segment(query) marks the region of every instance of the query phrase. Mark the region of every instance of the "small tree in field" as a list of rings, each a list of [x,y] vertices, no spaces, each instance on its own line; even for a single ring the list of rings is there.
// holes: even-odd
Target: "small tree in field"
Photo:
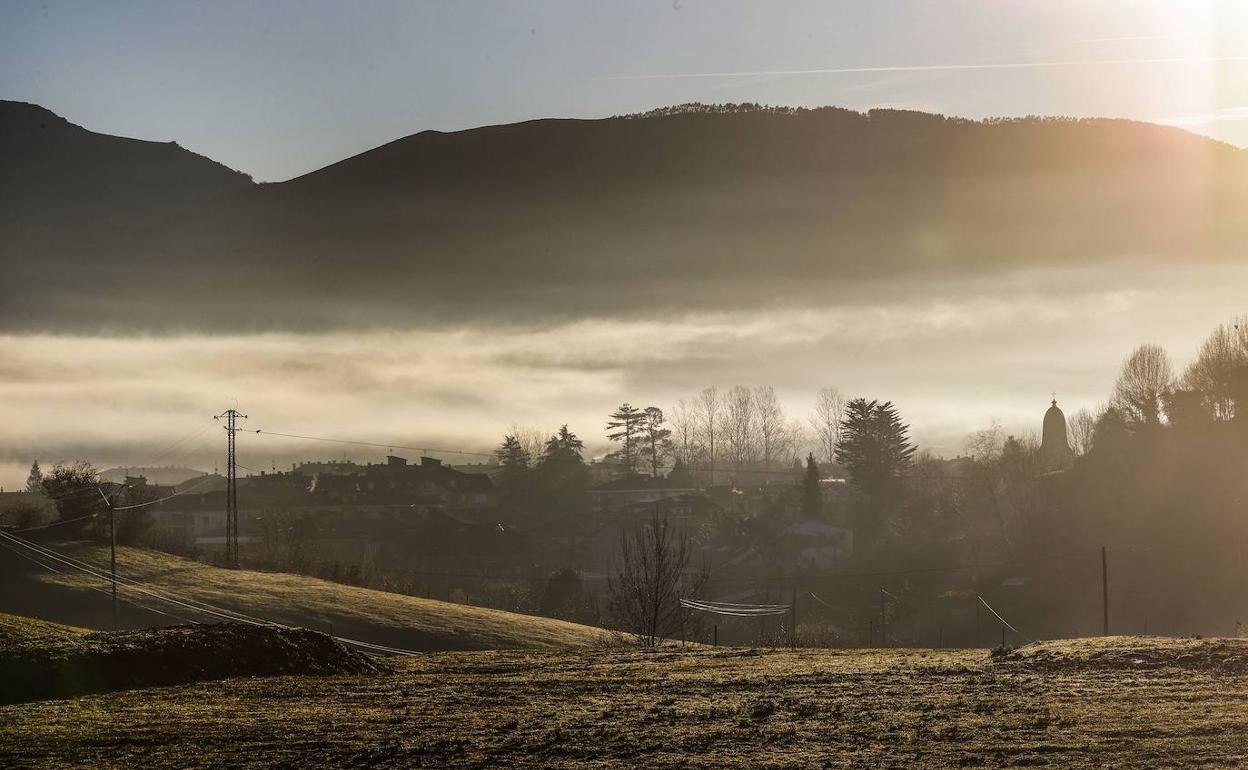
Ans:
[[[692,544],[686,531],[674,529],[666,515],[655,513],[649,521],[622,533],[617,570],[608,578],[613,615],[625,630],[635,634],[642,646],[653,647],[659,640],[673,635],[690,626],[691,613],[680,605],[680,598],[694,598],[704,585],[707,577],[705,572],[691,573]]]

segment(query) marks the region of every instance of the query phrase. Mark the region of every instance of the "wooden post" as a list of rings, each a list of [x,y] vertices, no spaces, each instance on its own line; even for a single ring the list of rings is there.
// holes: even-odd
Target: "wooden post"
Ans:
[[[790,648],[796,648],[797,609],[797,586],[795,577],[792,589],[791,610]]]
[[[713,627],[713,646],[718,646],[718,626],[716,623]]]
[[[980,628],[981,626],[981,619],[980,598],[978,594],[974,595],[975,619],[975,635],[972,647],[978,648],[980,646],[981,634]]]
[[[886,618],[885,595],[884,589],[881,588],[879,596],[880,602],[881,636],[881,647],[888,647]]]
[[[1103,612],[1103,636],[1109,636],[1109,599],[1107,575],[1107,556],[1106,547],[1103,545],[1101,549],[1102,563]]]

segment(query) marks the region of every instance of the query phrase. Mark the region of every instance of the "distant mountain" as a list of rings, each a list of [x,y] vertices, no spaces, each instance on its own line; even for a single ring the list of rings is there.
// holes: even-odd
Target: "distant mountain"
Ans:
[[[1211,261],[1243,256],[1248,225],[1248,152],[1176,129],[1118,120],[1036,119],[976,122],[913,112],[824,110],[677,111],[644,117],[595,120],[543,120],[449,133],[422,132],[281,184],[260,185],[176,147],[99,136],[72,127],[44,136],[41,160],[25,162],[27,180],[46,167],[51,187],[76,190],[67,200],[5,181],[0,189],[14,201],[1,242],[0,323],[12,327],[120,324],[156,327],[297,328],[611,313],[840,300],[855,282],[887,281],[899,275],[958,277],[1003,270],[1079,265],[1113,259]],[[24,218],[55,224],[97,204],[108,208],[110,221],[145,224],[99,239],[87,228],[46,228],[31,237]],[[54,148],[86,143],[103,159],[89,171]],[[11,266],[32,259],[58,267],[53,284]],[[13,143],[30,143],[28,127],[0,136],[0,158],[14,157]],[[124,196],[94,181],[77,188],[78,175],[126,179]],[[152,207],[166,198],[176,201],[155,221]],[[149,172],[125,174],[142,154]]]

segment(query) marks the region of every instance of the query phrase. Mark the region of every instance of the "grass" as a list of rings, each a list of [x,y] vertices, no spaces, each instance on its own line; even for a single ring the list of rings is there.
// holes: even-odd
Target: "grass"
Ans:
[[[0,613],[0,646],[36,639],[49,639],[68,640],[91,632],[87,629],[12,614]]]
[[[131,547],[118,548],[118,574],[141,582],[154,591],[192,599],[290,625],[296,625],[380,644],[425,651],[457,650],[567,648],[601,643],[608,635],[600,629],[562,621],[354,587],[294,574],[221,569],[161,552]],[[39,573],[36,577],[43,585],[85,591],[88,585],[100,586],[100,580],[78,573]],[[80,544],[55,548],[107,571],[108,549],[102,546]],[[194,620],[213,620],[192,611],[159,603],[138,594],[123,594]]]
[[[154,628],[143,630],[70,634],[66,637],[38,636],[0,646],[0,704],[66,698],[87,694],[246,676],[360,674],[381,672],[382,664],[322,634],[304,629],[291,629],[231,623]]]
[[[394,662],[387,673],[372,676],[241,679],[0,708],[0,766],[121,768],[140,767],[598,767],[810,768],[891,767],[1227,767],[1248,765],[1248,676],[1170,666],[1134,671],[1079,667],[1054,672],[995,662],[986,651],[668,649],[652,652],[609,650],[442,653]]]

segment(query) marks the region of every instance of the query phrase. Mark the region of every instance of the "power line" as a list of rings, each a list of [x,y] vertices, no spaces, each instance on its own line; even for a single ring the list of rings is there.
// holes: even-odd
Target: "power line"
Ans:
[[[162,595],[143,588],[141,582],[126,578],[119,578],[122,586],[159,600],[226,620],[262,626],[271,626],[286,629],[293,627],[220,607],[194,599],[178,598],[176,594]],[[57,562],[99,578],[109,580],[108,576],[94,569],[85,563],[33,543],[0,531],[0,538],[16,543]],[[372,643],[347,637],[333,636],[338,641],[363,648],[374,653],[381,652],[394,655],[417,656],[423,654],[416,651]],[[157,612],[161,611],[141,605],[136,605]]]

